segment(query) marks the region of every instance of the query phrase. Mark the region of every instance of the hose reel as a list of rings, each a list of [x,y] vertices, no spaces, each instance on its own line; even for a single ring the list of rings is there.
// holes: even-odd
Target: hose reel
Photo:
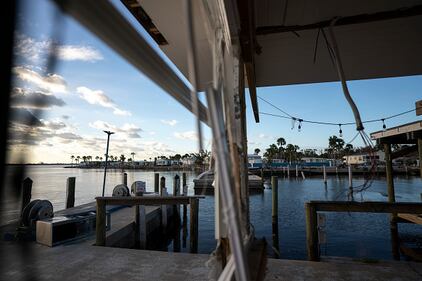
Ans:
[[[24,226],[30,227],[34,226],[35,222],[38,220],[46,219],[47,218],[51,218],[54,216],[53,207],[52,203],[50,201],[46,200],[41,200],[37,199],[32,201],[26,206],[25,206],[22,212],[21,219],[21,224]]]
[[[112,196],[115,197],[123,197],[130,196],[130,191],[128,187],[124,184],[120,184],[116,186],[115,186],[113,190]]]

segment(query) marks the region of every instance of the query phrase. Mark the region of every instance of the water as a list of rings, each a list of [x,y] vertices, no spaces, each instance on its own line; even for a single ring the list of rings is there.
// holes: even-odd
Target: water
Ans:
[[[347,177],[328,177],[327,188],[320,177],[309,178],[305,180],[279,178],[279,241],[281,258],[292,259],[306,259],[306,238],[304,205],[307,200],[347,200],[348,181]],[[341,213],[326,213],[326,244],[321,245],[321,251],[323,255],[361,258],[392,259],[391,252],[389,221],[389,214]],[[60,166],[29,166],[27,172],[34,181],[33,185],[32,198],[46,199],[52,202],[55,210],[63,209],[65,205],[66,178],[72,176],[76,177],[76,205],[91,202],[101,194],[102,189],[103,171],[99,169],[84,169],[64,168]],[[275,254],[271,249],[272,244],[271,189],[267,189],[261,194],[250,196],[250,208],[251,220],[257,237],[265,237],[269,245],[268,255]],[[199,253],[210,253],[215,247],[216,243],[214,237],[214,196],[207,196],[199,203]],[[396,201],[401,202],[420,202],[420,194],[422,190],[422,182],[420,178],[413,177],[409,178],[395,178]],[[387,191],[385,179],[381,178],[375,180],[371,188],[361,195],[356,195],[354,200],[379,201],[387,201],[386,195]],[[128,170],[128,183],[138,180],[147,181],[147,191],[153,191],[154,172]],[[19,215],[19,205],[9,198],[2,206],[1,213],[2,224],[15,218]],[[412,238],[421,237],[422,226],[410,224],[399,224],[400,235]],[[122,182],[122,172],[118,170],[110,170],[107,175],[106,194],[111,194],[114,186]],[[160,172],[160,177],[165,176],[169,194],[172,194],[172,178],[182,172]],[[197,175],[193,172],[187,172],[188,191],[189,195],[193,195],[193,180]],[[354,179],[354,185],[362,184],[362,179]],[[189,251],[186,247],[183,251]]]

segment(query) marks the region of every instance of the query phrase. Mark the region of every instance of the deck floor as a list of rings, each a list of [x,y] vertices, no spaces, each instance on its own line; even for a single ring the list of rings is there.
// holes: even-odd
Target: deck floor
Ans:
[[[77,243],[59,246],[51,248],[33,243],[22,245],[12,243],[0,242],[2,254],[0,258],[1,280],[58,280],[63,281],[86,280],[170,280],[209,280],[210,270],[207,266],[208,255],[202,254],[171,253],[165,252],[89,246]],[[269,259],[267,265],[267,272],[265,280],[381,280],[421,280],[422,273],[421,264],[405,262],[383,262],[375,264],[366,264],[352,261],[320,262]],[[26,279],[31,276],[37,279]]]

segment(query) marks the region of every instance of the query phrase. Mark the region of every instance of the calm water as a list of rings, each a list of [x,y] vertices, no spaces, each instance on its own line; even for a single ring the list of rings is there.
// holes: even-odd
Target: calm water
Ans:
[[[327,188],[319,177],[302,180],[279,178],[279,241],[281,258],[294,259],[306,259],[306,241],[304,203],[310,200],[347,200],[348,178],[334,177],[328,179]],[[391,259],[389,221],[389,216],[385,214],[333,213],[326,213],[326,244],[321,245],[321,253],[332,256],[343,256],[361,258],[365,257],[370,258]],[[55,210],[64,209],[65,199],[66,178],[70,176],[76,176],[76,205],[91,202],[95,197],[101,194],[103,171],[98,169],[66,169],[60,166],[29,166],[27,173],[34,180],[32,198],[46,199],[52,202]],[[265,189],[264,193],[250,196],[250,206],[251,220],[257,237],[266,237],[270,247],[272,246],[271,205],[271,189]],[[214,196],[208,196],[200,201],[199,222],[199,253],[209,253],[215,248],[214,231]],[[395,178],[396,200],[404,202],[420,202],[420,194],[422,190],[422,182],[420,178]],[[378,201],[387,201],[385,179],[374,180],[372,187],[363,194],[355,196],[355,200]],[[19,215],[19,205],[8,196],[1,209],[2,224],[15,218]],[[154,172],[136,171],[128,170],[128,182],[131,183],[136,180],[144,180],[147,184],[147,191],[153,191]],[[422,226],[407,224],[400,224],[399,229],[401,237],[406,237],[410,239],[420,239],[422,232]],[[120,170],[110,170],[107,175],[106,194],[111,194],[114,186],[122,182],[122,174]],[[179,172],[160,172],[160,177],[165,176],[169,193],[172,193],[172,178]],[[197,176],[192,172],[187,172],[187,178],[189,186],[188,193],[193,194],[193,179]],[[362,179],[354,179],[354,185],[362,184]],[[271,248],[268,254],[273,255]]]

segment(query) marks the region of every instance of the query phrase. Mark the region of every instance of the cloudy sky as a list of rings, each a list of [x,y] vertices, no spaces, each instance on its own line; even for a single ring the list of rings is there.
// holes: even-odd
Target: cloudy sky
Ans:
[[[11,104],[14,114],[11,121],[10,133],[9,162],[16,162],[23,153],[27,162],[69,162],[71,155],[103,156],[105,148],[106,135],[101,131],[106,129],[116,132],[111,141],[110,154],[115,155],[136,153],[135,159],[146,159],[160,155],[193,152],[198,148],[193,115],[148,79],[72,19],[64,16],[60,26],[54,21],[55,7],[47,0],[25,1],[19,14],[19,28],[16,32],[14,79],[14,88],[11,94]],[[353,121],[353,116],[343,96],[339,82],[315,84],[260,88],[257,94],[294,116],[306,119],[340,123]],[[414,108],[414,102],[422,97],[421,90],[422,76],[356,81],[348,83],[364,120],[381,118]],[[249,151],[257,147],[263,150],[278,137],[283,136],[287,141],[305,148],[322,148],[326,146],[328,137],[338,133],[338,127],[303,124],[299,133],[296,123],[293,130],[291,121],[261,114],[261,123],[255,125],[249,101],[247,105]],[[56,63],[52,69],[48,67],[52,33],[58,27],[60,31],[60,44],[56,49]],[[418,119],[413,113],[385,122],[389,127]],[[282,115],[280,111],[260,100],[260,111]],[[354,127],[343,127],[345,141],[352,139],[355,134]],[[368,133],[382,128],[382,123],[372,123],[365,128]],[[204,131],[205,144],[210,150],[210,132],[206,127]],[[141,35],[148,36],[138,23],[136,27]],[[133,23],[137,23],[127,11],[124,15]],[[119,1],[113,1],[118,8],[125,11]],[[355,146],[361,143],[356,141]]]

